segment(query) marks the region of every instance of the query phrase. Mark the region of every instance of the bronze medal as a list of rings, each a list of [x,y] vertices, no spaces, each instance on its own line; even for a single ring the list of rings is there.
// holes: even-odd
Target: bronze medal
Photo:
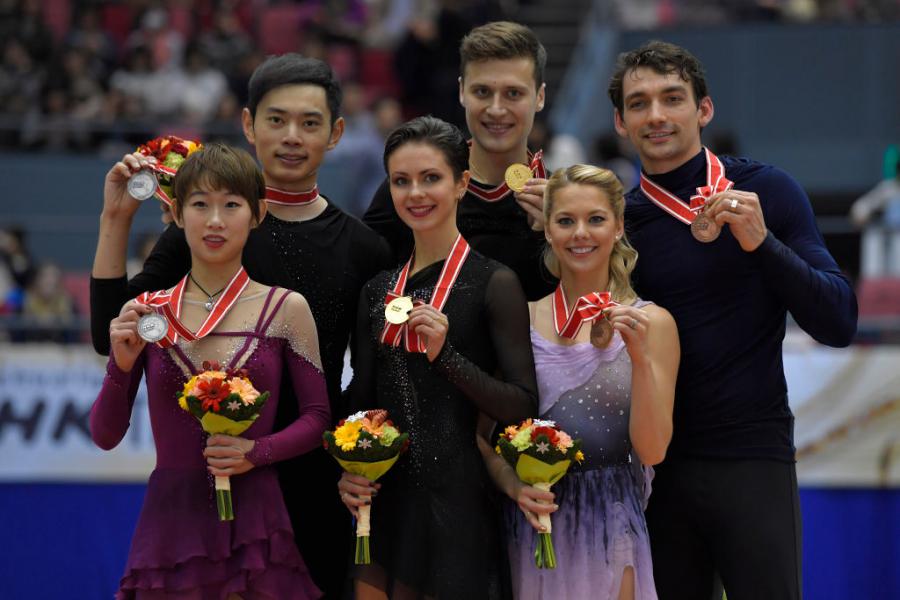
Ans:
[[[506,169],[504,178],[508,187],[515,192],[521,192],[524,188],[526,182],[532,178],[532,171],[526,165],[519,163],[514,163]]]
[[[606,318],[601,316],[597,318],[592,322],[590,332],[590,343],[601,350],[607,348],[612,340],[614,330],[611,324]]]
[[[412,299],[406,295],[392,299],[385,307],[385,318],[387,322],[396,325],[405,323],[409,318],[409,312],[413,309],[414,305]]]
[[[721,227],[701,212],[696,217],[691,223],[690,228],[691,232],[695,239],[703,243],[708,243],[717,239],[721,231]]]

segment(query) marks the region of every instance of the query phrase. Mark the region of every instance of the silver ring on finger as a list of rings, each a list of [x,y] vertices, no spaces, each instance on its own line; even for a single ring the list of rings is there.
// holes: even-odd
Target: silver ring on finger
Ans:
[[[739,204],[739,200],[732,197],[730,205],[731,209],[735,209],[737,208]]]
[[[632,318],[629,324],[629,327],[633,330],[637,328],[638,322],[635,318]]]

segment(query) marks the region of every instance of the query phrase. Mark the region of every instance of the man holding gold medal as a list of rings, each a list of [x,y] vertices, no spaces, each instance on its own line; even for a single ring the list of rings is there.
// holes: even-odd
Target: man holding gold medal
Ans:
[[[656,586],[661,600],[710,598],[715,574],[719,573],[729,599],[799,600],[801,596],[800,518],[792,419],[781,356],[787,312],[818,342],[836,347],[849,345],[856,330],[857,303],[851,286],[826,249],[805,192],[793,178],[777,168],[745,158],[717,157],[701,144],[701,131],[713,118],[713,103],[708,93],[702,64],[685,49],[662,42],[652,42],[620,56],[609,86],[617,132],[633,144],[642,162],[641,184],[626,195],[625,225],[629,240],[641,257],[632,276],[639,295],[671,311],[678,328],[682,352],[674,401],[674,433],[664,462],[657,466],[647,513]]]
[[[321,61],[291,54],[268,58],[250,77],[248,106],[243,110],[242,122],[246,139],[254,146],[266,181],[267,216],[250,234],[243,255],[243,264],[252,280],[297,291],[305,297],[315,318],[332,415],[347,414],[340,390],[343,359],[355,321],[360,289],[372,277],[390,264],[390,251],[380,236],[318,194],[317,172],[327,152],[339,142],[345,125],[340,113],[342,91],[330,67]],[[107,176],[99,239],[91,280],[92,338],[98,353],[109,353],[109,324],[127,301],[146,291],[168,289],[184,277],[190,267],[190,255],[182,230],[170,227],[164,232],[140,274],[128,282],[125,277],[126,250],[132,219],[140,204],[125,191],[127,182],[155,165],[147,156],[128,154]],[[320,448],[297,459],[278,463],[281,482],[299,548],[314,580],[328,598],[341,598],[352,537],[343,506],[333,492],[341,468]],[[283,427],[296,419],[296,403],[286,379],[275,428]],[[191,277],[184,294],[211,305],[223,292]],[[149,338],[164,335],[164,322],[142,324]],[[131,188],[142,197],[154,183],[146,180]],[[238,450],[226,446],[217,450],[225,457],[240,458]]]
[[[525,26],[509,22],[492,22],[473,29],[461,42],[460,102],[465,109],[467,125],[471,136],[469,166],[470,178],[467,191],[460,202],[457,220],[459,229],[475,250],[508,266],[517,274],[528,298],[532,300],[544,297],[555,289],[556,281],[542,266],[542,254],[545,243],[543,231],[543,195],[547,180],[541,152],[529,153],[527,141],[536,113],[543,109],[545,98],[544,68],[546,61],[546,51],[533,32]],[[391,246],[397,261],[404,260],[412,253],[412,235],[394,211],[387,180],[376,193],[362,220],[384,237]]]

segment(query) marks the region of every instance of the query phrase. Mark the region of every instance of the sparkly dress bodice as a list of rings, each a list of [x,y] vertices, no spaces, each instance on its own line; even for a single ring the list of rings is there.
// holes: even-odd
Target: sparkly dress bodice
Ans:
[[[629,435],[629,419],[631,376],[631,363],[621,337],[616,332],[608,348],[599,349],[588,343],[563,346],[549,342],[532,328],[531,336],[535,357],[539,390],[541,418],[553,420],[572,437],[581,439],[585,460],[581,468],[587,470],[631,462],[632,448]]]

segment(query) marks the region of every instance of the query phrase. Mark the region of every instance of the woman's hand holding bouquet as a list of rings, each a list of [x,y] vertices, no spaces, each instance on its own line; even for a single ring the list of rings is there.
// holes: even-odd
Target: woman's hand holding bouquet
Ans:
[[[369,564],[371,560],[369,544],[371,499],[377,492],[379,485],[374,482],[387,472],[395,463],[400,455],[409,445],[408,434],[399,432],[387,418],[388,414],[386,410],[370,410],[356,413],[339,422],[336,430],[324,432],[324,448],[335,458],[345,471],[339,484],[341,498],[357,519],[357,536],[355,558],[355,564]]]
[[[552,421],[528,419],[519,425],[507,427],[501,435],[495,449],[513,468],[521,481],[547,494],[530,493],[524,486],[519,488],[516,500],[526,513],[536,513],[539,541],[535,551],[535,563],[538,568],[556,568],[556,560],[551,535],[552,531],[550,514],[555,508],[547,510],[527,510],[537,504],[552,504],[550,487],[564,475],[573,461],[581,462],[584,457],[580,449],[581,440],[574,440]],[[535,524],[534,518],[528,514],[530,523]]]

